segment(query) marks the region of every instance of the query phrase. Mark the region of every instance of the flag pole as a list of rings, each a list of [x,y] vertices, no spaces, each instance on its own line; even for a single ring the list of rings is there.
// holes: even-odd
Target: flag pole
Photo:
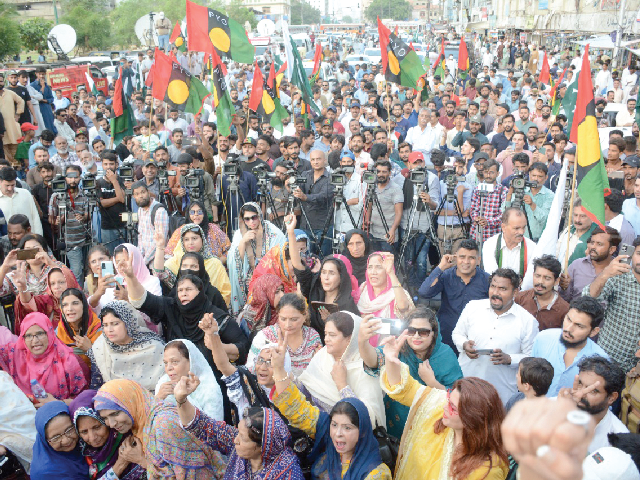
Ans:
[[[149,135],[148,146],[147,150],[150,154],[150,149],[151,131],[151,126],[153,114],[153,109],[154,103],[152,98],[150,115],[149,128]]]
[[[569,210],[568,217],[566,220],[567,226],[567,247],[564,260],[563,270],[566,274],[569,260],[570,234],[570,228],[572,223],[572,219],[574,203],[576,187],[577,167],[578,157],[576,152],[574,164],[574,170],[571,187],[571,193]]]
[[[387,102],[387,135],[389,140],[391,138],[390,119],[390,107],[389,103],[391,102]],[[385,83],[385,92],[390,99],[389,95],[386,91],[386,81]]]

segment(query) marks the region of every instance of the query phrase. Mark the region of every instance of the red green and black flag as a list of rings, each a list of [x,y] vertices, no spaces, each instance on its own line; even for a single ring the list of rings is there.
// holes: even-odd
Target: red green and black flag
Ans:
[[[446,65],[445,60],[446,62],[444,47],[445,42],[443,37],[442,39],[441,44],[441,51],[434,65],[435,68],[434,75],[439,75],[442,80],[444,80],[444,73]]]
[[[125,136],[133,135],[133,127],[137,124],[133,113],[133,109],[129,103],[123,89],[122,76],[121,70],[114,87],[114,94],[112,104],[114,115],[110,122],[114,144],[119,144]]]
[[[580,75],[578,79],[578,93],[570,136],[570,140],[577,144],[577,159],[576,173],[577,191],[582,201],[582,207],[589,218],[603,229],[605,228],[605,206],[604,197],[609,194],[609,184],[604,161],[602,157],[597,122],[595,115],[595,105],[591,75]],[[589,51],[589,44],[584,50],[581,72],[591,72],[588,55]]]
[[[562,82],[567,69],[565,68],[557,82],[553,82],[553,80],[551,80],[553,83],[551,90],[550,95],[552,106],[552,114],[554,117],[558,115],[559,109],[562,103],[561,99],[557,98],[557,88]]]
[[[313,86],[317,81],[319,77],[320,70],[320,66],[322,59],[322,47],[320,42],[317,42],[314,57],[314,65],[310,81],[310,85]]]
[[[240,63],[251,64],[254,60],[255,48],[250,42],[242,25],[217,11],[186,0],[187,37],[189,38],[188,47],[190,51],[207,52],[211,53],[215,50],[220,57],[228,58]]]
[[[420,59],[414,50],[410,49],[408,45],[401,40],[385,26],[378,17],[378,27],[380,43],[382,62],[386,80],[410,88],[421,90],[418,80],[425,72]]]
[[[170,43],[174,45],[180,52],[187,52],[187,43],[185,38],[181,30],[180,21],[177,21],[170,38]]]
[[[212,66],[211,73],[211,86],[213,98],[212,105],[216,114],[216,118],[217,128],[220,134],[224,136],[229,136],[231,132],[230,128],[235,110],[225,80],[225,75],[223,71],[223,65],[215,50],[211,55]]]
[[[193,76],[179,64],[174,61],[160,50],[156,49],[153,71],[153,97],[168,103],[171,107],[194,114],[200,113],[205,98],[211,94],[197,77]]]
[[[275,91],[275,66],[272,64],[269,77],[265,80],[260,69],[256,64],[255,66],[249,105],[249,109],[257,113],[261,118],[263,122],[267,122],[282,133],[283,129],[282,119],[289,115],[282,105]]]
[[[467,46],[464,37],[462,35],[459,46],[458,59],[458,76],[463,79],[465,79],[467,75],[469,68],[469,58]]]

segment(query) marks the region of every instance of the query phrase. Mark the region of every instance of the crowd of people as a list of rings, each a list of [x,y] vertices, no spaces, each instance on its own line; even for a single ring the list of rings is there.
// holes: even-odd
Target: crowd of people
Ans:
[[[423,92],[387,82],[380,65],[351,65],[343,61],[350,49],[329,43],[324,56],[336,79],[320,79],[311,87],[316,108],[307,124],[300,92],[284,78],[278,88],[280,101],[290,114],[277,127],[248,108],[255,68],[267,75],[277,55],[268,54],[253,66],[229,62],[226,79],[235,110],[231,136],[220,135],[211,97],[194,116],[152,98],[149,90],[133,92],[135,134],[114,145],[110,129],[114,90],[96,95],[83,89],[68,99],[51,90],[42,71],[32,83],[26,70],[8,72],[0,84],[4,160],[0,158],[0,299],[3,305],[0,332],[0,459],[0,479],[9,468],[16,478],[113,479],[439,479],[583,479],[600,478],[639,479],[640,451],[640,183],[635,106],[639,81],[633,65],[610,73],[608,58],[594,57],[597,118],[608,138],[603,152],[612,189],[605,199],[606,226],[592,220],[576,197],[565,215],[555,254],[533,255],[544,230],[564,164],[573,172],[577,147],[568,141],[567,112],[551,113],[579,73],[581,54],[547,50],[552,78],[564,77],[555,90],[539,81],[545,47],[519,45],[504,38],[491,44],[479,38],[473,47],[480,63],[464,78],[449,61],[443,77],[430,69]],[[199,56],[173,50],[174,59],[205,78]],[[154,62],[151,49],[137,60],[146,76]],[[139,69],[122,58],[120,74]],[[361,45],[377,45],[374,38],[362,37]],[[528,271],[533,285],[522,284]]]

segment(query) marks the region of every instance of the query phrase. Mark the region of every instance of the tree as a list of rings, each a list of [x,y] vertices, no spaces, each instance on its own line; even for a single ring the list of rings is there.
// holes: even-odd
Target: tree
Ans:
[[[105,14],[108,9],[108,5],[106,0],[63,0],[63,10],[65,14],[61,19],[60,23],[66,23],[72,26],[76,30],[77,40],[77,46],[83,51],[94,49],[100,50],[112,47],[111,32],[111,23],[109,19]]]
[[[377,17],[384,18],[390,18],[394,20],[406,20],[411,17],[412,7],[410,3],[405,0],[374,0],[365,11],[365,18],[372,22],[376,22]]]
[[[344,16],[343,15],[341,23],[344,23],[349,24],[354,23],[352,17],[348,15]]]
[[[12,55],[19,54],[21,50],[21,44],[19,24],[16,20],[17,14],[15,10],[12,6],[2,3],[0,3],[0,60]]]
[[[53,25],[52,21],[41,19],[43,18],[32,18],[20,24],[20,34],[23,47],[28,51],[39,51],[47,49],[47,36]]]
[[[300,25],[317,24],[321,23],[321,15],[320,11],[312,6],[304,0],[291,0],[291,25]]]

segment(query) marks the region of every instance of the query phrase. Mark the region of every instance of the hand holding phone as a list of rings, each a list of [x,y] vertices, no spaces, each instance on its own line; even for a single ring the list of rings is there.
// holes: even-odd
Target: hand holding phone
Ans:
[[[34,259],[39,251],[39,248],[31,248],[27,249],[23,249],[17,250],[17,260],[30,260]]]
[[[101,264],[101,270],[102,276],[111,275],[115,275],[113,263],[112,261],[102,261]]]

